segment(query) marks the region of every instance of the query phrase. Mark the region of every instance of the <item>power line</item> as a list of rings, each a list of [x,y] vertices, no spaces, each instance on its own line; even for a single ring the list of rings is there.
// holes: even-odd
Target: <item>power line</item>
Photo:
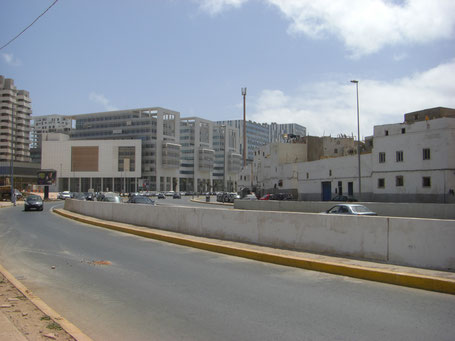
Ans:
[[[0,50],[1,50],[7,46],[21,35],[29,28],[41,17],[52,7],[56,4],[58,0],[56,0],[42,13],[29,25],[13,38],[11,40],[1,47],[0,46]]]

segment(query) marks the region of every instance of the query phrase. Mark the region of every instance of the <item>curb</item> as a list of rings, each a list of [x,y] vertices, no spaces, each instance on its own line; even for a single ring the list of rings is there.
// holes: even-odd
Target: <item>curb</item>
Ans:
[[[224,245],[213,242],[200,241],[173,234],[169,234],[165,231],[159,232],[145,230],[119,223],[107,221],[103,221],[95,218],[87,217],[62,209],[54,209],[53,211],[61,216],[81,222],[117,231],[166,242],[213,252],[281,265],[328,273],[338,275],[402,286],[455,295],[455,280],[444,278],[379,269],[347,264],[326,261],[316,260],[308,258],[287,256],[243,248]]]
[[[58,323],[68,334],[78,341],[94,341],[85,334],[78,328],[73,324],[67,320],[50,307],[42,300],[36,296],[19,281],[0,264],[0,271],[7,280],[14,286],[32,303],[40,310],[46,315],[50,317],[54,321]]]

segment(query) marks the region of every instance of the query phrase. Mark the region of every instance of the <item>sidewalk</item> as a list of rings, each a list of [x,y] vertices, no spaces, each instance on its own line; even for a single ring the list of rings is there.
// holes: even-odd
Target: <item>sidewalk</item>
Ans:
[[[276,264],[345,276],[397,285],[445,293],[455,294],[455,273],[451,272],[423,269],[350,259],[267,247],[261,246],[194,236],[110,221],[106,221],[71,212],[64,209],[54,209],[54,212],[62,216],[85,223],[122,232],[199,249]]]

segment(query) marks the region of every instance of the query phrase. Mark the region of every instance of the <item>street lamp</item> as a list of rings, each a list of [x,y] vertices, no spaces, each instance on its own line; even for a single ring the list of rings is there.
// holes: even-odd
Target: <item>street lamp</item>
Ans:
[[[357,120],[358,140],[357,148],[358,162],[358,174],[359,192],[359,200],[361,200],[361,173],[361,166],[360,147],[360,135],[359,116],[359,102],[358,85],[359,81],[357,80],[351,80],[351,84],[352,83],[356,84],[356,88],[357,106]]]
[[[245,169],[246,163],[246,98],[247,88],[245,87],[246,88],[242,88],[241,91],[243,98],[243,166]]]
[[[14,138],[15,134],[14,125],[15,108],[17,92],[13,90],[14,96],[12,97],[11,106],[12,104],[11,111],[11,154],[10,167],[11,175],[10,179],[11,191],[11,202],[16,203],[15,197],[14,182],[14,153],[15,155],[14,148]]]

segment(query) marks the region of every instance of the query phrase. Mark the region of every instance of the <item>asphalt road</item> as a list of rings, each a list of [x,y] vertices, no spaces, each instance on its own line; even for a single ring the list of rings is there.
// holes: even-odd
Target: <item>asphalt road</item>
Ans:
[[[52,204],[46,203],[45,212],[23,212],[20,206],[0,209],[0,261],[8,270],[48,304],[96,340],[371,340],[453,340],[455,333],[455,296],[430,292],[262,263],[159,242],[90,226],[68,220],[48,212]]]

